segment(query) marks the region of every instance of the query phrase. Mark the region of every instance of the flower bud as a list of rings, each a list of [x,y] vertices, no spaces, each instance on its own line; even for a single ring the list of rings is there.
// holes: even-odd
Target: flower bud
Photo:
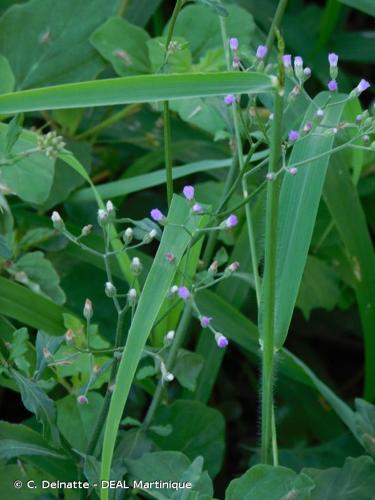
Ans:
[[[86,299],[83,310],[83,315],[88,322],[92,317],[93,315],[93,312],[92,303],[90,299]]]
[[[303,77],[303,61],[302,57],[298,56],[297,55],[294,59],[294,69],[295,75],[298,80],[301,80]]]
[[[115,213],[115,208],[113,204],[109,199],[106,204],[106,208],[108,215],[114,215]]]
[[[157,231],[154,229],[153,229],[145,235],[143,239],[143,242],[146,243],[150,243],[157,235]]]
[[[218,332],[216,332],[215,335],[215,339],[216,343],[219,348],[225,348],[229,344],[228,340],[225,336]]]
[[[101,227],[102,227],[107,224],[109,217],[109,216],[108,212],[104,209],[99,209],[97,213],[98,222]]]
[[[240,263],[237,261],[236,261],[232,263],[228,266],[227,270],[228,269],[230,273],[233,273],[237,271],[240,266]]]
[[[214,260],[210,265],[208,269],[208,271],[209,273],[214,275],[218,272],[219,262],[216,260]]]
[[[117,294],[117,290],[115,286],[110,282],[106,282],[105,285],[105,293],[107,296],[108,297],[112,298],[116,296]]]
[[[178,286],[176,285],[174,285],[170,288],[169,293],[168,295],[171,296],[175,295],[178,291]]]
[[[57,211],[53,211],[51,218],[51,221],[52,219],[54,229],[59,230],[57,231],[62,231],[65,229],[65,225],[63,220],[60,215]]]
[[[138,257],[134,257],[131,262],[130,267],[133,274],[137,276],[141,273],[143,267],[139,258]]]
[[[175,332],[174,330],[170,330],[170,332],[169,330],[165,336],[165,340],[168,342],[172,342],[175,336]]]
[[[89,402],[87,397],[85,396],[87,395],[79,395],[77,398],[77,399],[78,404],[85,405],[83,404],[88,404]]]
[[[89,225],[85,225],[82,229],[81,232],[81,236],[86,236],[90,234],[92,230],[93,227],[90,223]]]
[[[126,245],[127,245],[132,241],[133,237],[133,229],[130,227],[129,227],[124,231],[123,236],[123,240],[125,244]]]
[[[71,343],[73,340],[74,336],[74,332],[70,329],[68,329],[65,333],[64,337],[66,342],[69,343]]]
[[[137,292],[135,288],[130,288],[128,292],[128,301],[131,306],[133,306],[137,303],[138,297]]]

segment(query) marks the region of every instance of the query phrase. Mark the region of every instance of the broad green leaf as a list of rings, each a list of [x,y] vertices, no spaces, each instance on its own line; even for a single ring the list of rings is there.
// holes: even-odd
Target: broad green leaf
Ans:
[[[39,251],[28,253],[26,253],[9,268],[17,281],[27,286],[36,293],[44,295],[58,304],[63,304],[65,301],[65,294],[59,285],[60,279],[56,271],[50,261],[46,259],[43,253]]]
[[[359,10],[371,16],[375,17],[375,4],[373,0],[338,0],[342,3],[349,6]]]
[[[10,346],[9,355],[9,361],[14,361],[17,368],[29,375],[29,370],[30,364],[25,358],[25,356],[28,352],[29,347],[28,342],[29,337],[28,332],[26,328],[22,328],[13,332],[12,337],[12,341]]]
[[[6,11],[0,20],[0,52],[7,57],[15,75],[17,88],[21,89],[82,80],[93,78],[103,66],[100,58],[88,42],[88,38],[93,31],[111,15],[115,14],[118,4],[118,0],[109,0],[104,3],[100,0],[66,0],[62,1],[48,0],[32,0],[23,5],[16,5]]]
[[[226,491],[225,500],[267,500],[274,499],[287,500],[291,499],[296,500],[311,500],[311,492],[314,487],[314,483],[305,473],[298,474],[290,469],[284,467],[278,466],[263,465],[259,464],[250,469],[238,479],[232,480]]]
[[[173,100],[183,98],[245,93],[249,94],[273,91],[274,79],[265,74],[254,72],[222,72],[213,74],[167,74],[134,76],[61,85],[0,95],[0,114],[9,114],[22,112],[89,107],[144,102],[156,102],[166,100]]]
[[[344,158],[338,157],[329,168],[324,189],[324,198],[340,236],[345,246],[355,279],[355,290],[363,329],[365,346],[365,392],[366,398],[373,400],[375,396],[375,338],[374,334],[375,328],[375,257],[372,240],[367,225],[366,216],[362,208],[358,194],[353,183]]]
[[[20,391],[23,404],[30,412],[34,413],[38,421],[43,424],[44,435],[52,441],[52,443],[59,444],[59,434],[56,425],[56,410],[54,402],[46,394],[36,383],[26,378],[19,372],[11,368],[9,371],[11,377],[14,379],[18,386]]]
[[[21,455],[38,455],[45,456],[50,458],[65,459],[65,455],[49,446],[47,441],[43,439],[43,437],[35,431],[21,424],[14,424],[2,421],[0,421],[0,455],[2,459],[8,460],[13,458],[17,458]]]
[[[220,412],[197,401],[177,400],[172,405],[161,407],[157,410],[154,422],[158,425],[164,425],[168,424],[172,425],[172,431],[167,437],[155,436],[154,440],[161,449],[168,450],[178,450],[182,452],[192,460],[199,456],[203,456],[206,467],[211,477],[215,477],[221,468],[224,454],[224,449],[225,445],[224,441],[225,425],[224,419]]]
[[[190,240],[190,234],[177,225],[186,224],[189,230],[194,232],[199,225],[203,222],[202,217],[191,216],[187,222],[186,221],[190,213],[190,208],[187,202],[180,197],[174,196],[168,215],[168,223],[163,232],[163,236],[153,263],[144,285],[134,317],[128,335],[124,351],[117,374],[116,382],[106,422],[103,447],[101,476],[103,480],[108,478],[111,466],[112,457],[118,428],[122,414],[143,349],[159,311],[171,286],[177,269]],[[166,252],[171,252],[175,258],[172,264],[165,260]],[[102,490],[102,498],[106,500],[108,492]]]
[[[57,401],[56,405],[57,409],[57,425],[61,433],[74,449],[84,453],[86,452],[95,425],[103,403],[103,398],[99,393],[91,391],[88,395],[89,404],[78,404],[76,396],[70,395]]]
[[[375,486],[375,465],[372,459],[367,456],[355,458],[347,457],[343,468],[333,468],[322,470],[306,468],[302,472],[310,477],[316,485],[311,494],[311,500],[330,500],[334,498],[342,500],[372,500],[374,496]]]
[[[198,354],[181,349],[178,353],[177,358],[175,364],[172,368],[172,371],[179,383],[185,388],[191,391],[195,391],[196,387],[197,379],[203,367],[205,359]]]
[[[329,162],[329,152],[332,148],[334,143],[334,135],[320,136],[311,135],[303,138],[294,146],[288,164],[292,166],[300,161],[322,154],[327,154],[300,167],[296,176],[285,176],[282,184],[279,205],[279,218],[277,244],[278,250],[277,254],[275,330],[275,347],[280,348],[286,339],[305,265],[321,196],[325,177]],[[338,123],[345,105],[342,101],[342,96],[336,96],[335,100],[342,102],[327,109],[322,123]],[[303,123],[311,120],[317,107],[322,107],[327,102],[328,94],[324,92],[317,97],[306,112]],[[261,326],[264,309],[261,303],[259,315]],[[323,128],[318,127],[318,131],[323,132]]]
[[[161,4],[162,0],[131,0],[127,3],[126,10],[126,19],[130,22],[136,24],[140,26],[145,26],[149,20],[152,15]]]
[[[90,42],[101,55],[112,64],[118,75],[125,76],[148,73],[150,72],[150,63],[146,44],[150,37],[146,31],[139,27],[134,25],[119,17],[113,17],[109,19],[92,34],[90,38]]]
[[[201,493],[212,497],[213,492],[212,483],[207,473],[201,471],[202,462],[198,461],[191,464],[189,458],[179,451],[157,451],[159,452],[147,453],[137,460],[126,459],[125,464],[128,472],[133,481],[139,481],[140,488],[143,489],[154,498],[161,500],[171,498],[180,498],[175,496],[176,490],[172,488],[166,488],[158,489],[150,483],[154,481],[178,481],[176,482],[188,481],[192,482],[193,487],[188,491],[199,493],[192,498],[199,500]],[[192,469],[193,465],[198,471]]]
[[[22,465],[18,464],[0,465],[0,494],[1,498],[12,498],[12,500],[29,500],[34,498],[40,500],[41,486],[43,480],[54,481],[54,476],[50,475],[36,467],[28,464],[22,463]],[[34,481],[37,488],[27,488],[24,486],[18,490],[13,486],[16,480],[21,481],[26,485],[27,481]],[[57,491],[50,489],[46,489],[42,491],[45,494],[52,494]]]
[[[13,164],[0,166],[0,181],[10,192],[15,194],[25,201],[30,203],[41,204],[47,199],[52,185],[54,173],[54,161],[39,153],[35,153],[31,155],[20,159]],[[29,141],[27,136],[22,135],[17,140],[12,149],[12,156],[34,148],[36,145]],[[7,149],[7,133],[9,129],[8,125],[1,124],[0,129],[0,160],[7,160],[6,147]]]
[[[174,31],[174,36],[180,36],[186,39],[190,44],[190,49],[195,60],[206,53],[210,49],[214,49],[218,47],[222,47],[222,42],[219,18],[215,12],[200,5],[189,5],[181,10],[177,19]],[[228,13],[226,20],[227,32],[229,37],[238,37],[240,46],[246,47],[250,45],[255,26],[252,15],[247,11],[235,5],[226,5],[225,8]]]
[[[23,286],[4,278],[0,277],[0,313],[4,315],[34,328],[43,330],[51,335],[59,336],[65,333],[62,316],[64,309],[47,299]]]
[[[26,443],[15,440],[9,439],[0,439],[0,459],[8,460],[14,458],[19,458],[20,456],[37,455],[53,458],[64,459],[64,456],[53,451],[49,449],[39,445],[31,443]]]
[[[338,303],[341,293],[338,282],[338,274],[328,264],[314,256],[308,256],[299,291],[296,304],[302,311],[307,320],[310,316],[311,310],[317,308],[323,308],[327,310],[333,309]]]
[[[14,88],[15,80],[13,72],[8,60],[4,55],[0,54],[0,72],[1,76],[0,85],[0,94],[12,92]]]

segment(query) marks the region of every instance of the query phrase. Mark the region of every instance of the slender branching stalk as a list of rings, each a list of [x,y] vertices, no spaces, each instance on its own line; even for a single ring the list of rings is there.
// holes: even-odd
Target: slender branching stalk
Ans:
[[[277,179],[268,183],[267,191],[266,214],[265,255],[265,269],[262,298],[264,305],[264,310],[262,328],[262,360],[261,429],[261,456],[262,462],[268,464],[272,463],[272,447],[275,447],[275,428],[273,410],[274,343],[276,288],[276,258],[277,250],[276,246],[277,236],[279,189],[279,183]],[[282,126],[284,99],[284,74],[282,62],[283,44],[279,37],[279,85],[274,100],[274,116],[271,139],[271,152],[269,162],[269,174],[276,174],[278,170],[282,151]]]

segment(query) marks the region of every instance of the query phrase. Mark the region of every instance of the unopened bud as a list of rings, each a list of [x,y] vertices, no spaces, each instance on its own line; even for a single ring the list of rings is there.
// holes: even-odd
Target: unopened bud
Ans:
[[[169,330],[165,336],[165,340],[169,341],[167,342],[172,342],[175,336],[175,331],[173,330],[170,331]]]
[[[43,356],[45,359],[49,359],[52,358],[52,354],[51,353],[47,347],[43,347]]]
[[[231,263],[228,267],[227,269],[232,273],[236,272],[240,266],[239,262],[238,261],[234,261],[236,262]]]
[[[90,299],[86,299],[83,310],[83,315],[86,319],[88,321],[92,318],[93,314],[93,312],[92,303]]]
[[[270,173],[267,173],[266,178],[267,181],[274,181],[276,177],[276,174],[272,172],[268,172]]]
[[[296,175],[298,171],[296,167],[292,167],[288,169],[287,168],[288,173],[293,176],[295,176]]]
[[[63,220],[60,215],[57,211],[53,211],[51,218],[51,221],[52,219],[54,229],[59,230],[57,231],[62,231],[65,229],[65,225]]]
[[[82,236],[86,236],[90,234],[92,230],[93,226],[90,224],[88,225],[86,225],[82,228],[81,233]]]
[[[131,262],[130,267],[133,274],[137,276],[138,275],[141,273],[143,267],[139,258],[138,257],[134,257]]]
[[[131,288],[128,292],[128,300],[130,305],[134,305],[137,303],[137,299],[138,297],[137,292],[135,288]]]
[[[112,298],[116,296],[117,292],[117,290],[115,286],[110,282],[106,282],[105,285],[105,293],[108,297]]]
[[[106,204],[106,209],[108,213],[108,215],[113,215],[115,212],[115,208],[113,204],[109,199]]]
[[[211,264],[208,269],[208,272],[212,274],[216,274],[217,273],[219,264],[217,260],[214,260]]]
[[[65,333],[64,337],[66,342],[68,343],[72,342],[72,341],[74,337],[74,332],[70,329],[68,329]]]
[[[175,295],[178,291],[178,287],[177,285],[173,285],[170,289],[169,291],[169,295],[171,296]]]
[[[158,232],[154,229],[151,230],[151,231],[144,236],[143,241],[145,243],[149,243],[156,237],[157,233]]]
[[[126,245],[130,243],[132,241],[133,237],[133,229],[129,227],[124,231],[123,236],[123,240]]]
[[[99,209],[97,213],[98,218],[98,222],[100,226],[104,226],[108,221],[109,216],[108,212],[104,209]]]

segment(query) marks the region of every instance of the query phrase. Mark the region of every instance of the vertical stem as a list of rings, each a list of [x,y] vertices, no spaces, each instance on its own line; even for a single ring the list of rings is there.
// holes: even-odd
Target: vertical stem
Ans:
[[[258,268],[258,262],[255,241],[253,224],[250,206],[248,202],[245,206],[245,211],[251,256],[252,270],[254,278],[256,296],[258,307],[260,302],[260,280]],[[232,105],[232,116],[235,134],[235,140],[240,171],[241,173],[243,171],[244,167],[242,144],[239,123],[236,106]],[[229,72],[230,68],[230,56],[228,46],[228,38],[226,29],[225,18],[220,15],[220,22],[222,41],[225,53],[227,68]],[[246,179],[242,177],[242,191],[244,199],[248,197],[248,192]]]
[[[170,114],[168,101],[164,101],[163,106],[164,135],[165,166],[166,170],[167,199],[168,205],[169,207],[171,203],[173,194],[173,174],[171,140]],[[172,39],[174,29],[178,14],[183,4],[183,0],[177,0],[175,4],[167,34],[164,60],[162,68],[163,69],[167,61],[169,53],[169,45]]]
[[[263,285],[263,292],[264,309],[262,331],[262,384],[261,421],[262,425],[261,454],[262,462],[267,464],[272,463],[273,418],[273,384],[274,350],[275,306],[276,299],[275,295],[276,283],[276,247],[278,212],[279,184],[277,180],[268,182],[267,193],[266,217],[265,258],[265,271]],[[271,150],[269,162],[269,173],[276,173],[278,168],[281,155],[283,106],[283,77],[281,73],[281,87],[277,91],[275,95],[274,117],[271,141]]]
[[[168,371],[172,370],[179,349],[183,343],[190,321],[192,308],[191,302],[188,302],[185,307],[178,326],[175,337],[170,348],[166,362],[166,367]],[[156,410],[159,405],[163,392],[163,380],[160,378],[152,400],[143,423],[144,427],[147,428],[151,424]]]
[[[173,193],[173,174],[171,142],[171,133],[170,120],[169,105],[168,101],[164,101],[163,106],[164,135],[165,166],[166,172],[167,197],[168,207],[169,207],[172,201]]]
[[[267,37],[266,44],[268,51],[267,55],[269,55],[272,46],[275,38],[276,32],[276,31],[280,25],[283,16],[286,8],[287,6],[288,0],[279,0],[279,1],[269,32]]]

